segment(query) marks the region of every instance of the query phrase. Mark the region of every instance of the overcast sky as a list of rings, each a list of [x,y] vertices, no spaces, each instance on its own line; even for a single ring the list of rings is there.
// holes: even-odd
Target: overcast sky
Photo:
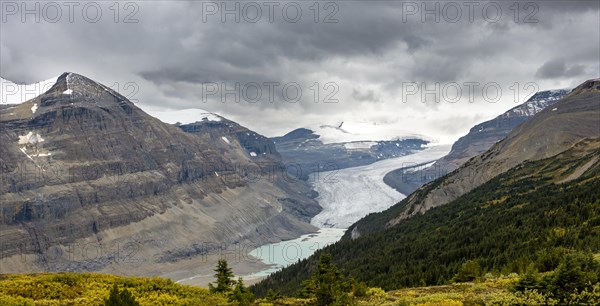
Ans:
[[[122,3],[100,2],[96,5],[39,2],[39,12],[25,14],[21,2],[2,1],[0,73],[6,79],[28,83],[50,78],[66,71],[79,73],[117,89],[140,105],[173,109],[200,108],[220,114],[267,136],[276,136],[305,125],[346,121],[364,121],[392,125],[450,143],[475,124],[494,117],[523,101],[537,88],[541,90],[572,87],[600,75],[600,24],[599,1],[539,1],[526,3],[502,2],[434,2],[394,1],[355,1],[291,2],[225,2],[175,1],[170,3],[153,1]],[[439,103],[431,93],[423,97],[424,87],[433,92],[439,83]],[[222,102],[223,84],[238,95],[228,93]],[[34,2],[24,9],[36,9]]]

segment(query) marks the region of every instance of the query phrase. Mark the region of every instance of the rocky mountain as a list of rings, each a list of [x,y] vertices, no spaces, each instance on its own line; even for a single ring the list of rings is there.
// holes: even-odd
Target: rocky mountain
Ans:
[[[342,122],[336,125],[318,125],[310,128],[300,128],[290,132],[284,136],[272,138],[277,150],[281,155],[288,168],[290,174],[306,181],[311,173],[323,171],[330,171],[370,164],[380,160],[407,155],[423,149],[429,141],[417,136],[395,137],[391,136],[395,132],[380,132],[377,125],[361,123],[351,125],[356,131],[351,132],[345,128],[346,123]],[[372,132],[360,133],[361,128]]]
[[[117,271],[121,274],[135,273],[152,275],[180,269],[183,258],[188,264],[201,265],[210,252],[235,243],[259,244],[293,238],[316,229],[306,222],[320,210],[304,182],[288,179],[281,167],[280,157],[270,140],[223,118],[219,121],[201,120],[195,123],[177,126],[165,123],[147,114],[120,94],[101,84],[75,73],[63,73],[46,92],[23,103],[0,106],[0,204],[0,252],[2,273],[11,272],[69,270]]]
[[[543,159],[553,156],[570,148],[575,144],[587,138],[596,139],[600,136],[600,79],[594,79],[585,82],[574,89],[566,96],[549,107],[543,110],[511,131],[504,139],[494,145],[487,151],[469,160],[459,168],[443,177],[423,186],[400,203],[391,208],[382,215],[373,214],[354,224],[351,229],[354,238],[370,232],[380,230],[395,225],[412,216],[423,213],[432,208],[447,204],[501,174],[523,162]]]
[[[567,95],[570,90],[566,89],[539,91],[525,102],[511,109],[491,120],[478,124],[469,130],[468,134],[458,139],[453,145],[449,154],[440,159],[433,164],[416,166],[412,169],[397,169],[387,174],[384,178],[386,184],[404,194],[409,194],[425,184],[455,170],[471,158],[484,152],[504,138],[516,127]]]
[[[267,162],[269,161],[281,163],[281,156],[274,144],[269,138],[252,131],[232,121],[219,117],[221,120],[204,120],[186,124],[177,124],[179,128],[186,132],[194,134],[200,137],[207,137],[211,142],[221,146],[229,147],[234,146],[240,149],[245,153],[243,158],[255,161]],[[229,137],[222,135],[229,135]]]
[[[193,134],[211,144],[213,148],[218,150],[220,154],[228,158],[233,164],[221,165],[221,168],[235,171],[244,180],[250,182],[267,181],[285,192],[287,196],[279,200],[284,204],[283,208],[287,213],[304,222],[310,223],[311,218],[320,212],[321,208],[316,201],[312,200],[317,196],[309,185],[288,173],[287,166],[283,161],[272,140],[234,122],[219,116],[219,120],[205,120],[184,124],[175,125],[185,132]]]

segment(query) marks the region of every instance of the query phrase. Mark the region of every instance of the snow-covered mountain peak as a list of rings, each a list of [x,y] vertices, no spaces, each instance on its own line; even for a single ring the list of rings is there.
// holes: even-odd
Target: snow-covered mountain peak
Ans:
[[[524,103],[518,106],[517,106],[503,114],[499,117],[528,117],[532,116],[536,114],[548,106],[552,104],[566,96],[571,90],[569,89],[557,89],[553,90],[541,91],[536,93]]]

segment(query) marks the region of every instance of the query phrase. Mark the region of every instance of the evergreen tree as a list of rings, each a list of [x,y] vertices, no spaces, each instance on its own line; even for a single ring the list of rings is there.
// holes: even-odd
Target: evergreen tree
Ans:
[[[342,289],[345,283],[344,277],[334,264],[331,255],[327,253],[323,253],[317,266],[317,270],[313,277],[311,286],[317,299],[317,305],[332,305],[338,300],[344,299],[344,295],[347,300],[347,294]]]
[[[526,272],[519,280],[514,286],[514,290],[522,292],[526,290],[534,290],[540,289],[539,282],[537,276],[537,272],[531,269],[530,269],[526,271]]]
[[[105,300],[105,306],[139,306],[139,304],[127,289],[119,290],[117,285],[118,284],[114,283],[110,291],[108,299]]]
[[[211,292],[216,293],[226,293],[232,291],[232,287],[235,282],[233,280],[233,274],[232,270],[228,266],[227,260],[221,259],[217,262],[217,266],[215,270],[216,284],[209,283],[209,288]]]
[[[462,264],[458,272],[454,277],[454,281],[459,282],[465,282],[472,281],[478,278],[481,274],[481,268],[478,262],[474,260],[468,260]]]
[[[268,289],[266,299],[270,302],[274,302],[281,298],[281,296],[280,294],[276,292],[271,289]]]
[[[554,296],[563,302],[569,299],[570,295],[591,287],[591,285],[598,282],[598,276],[599,270],[597,264],[590,254],[580,253],[568,254],[561,262],[550,281],[548,288]]]
[[[245,286],[241,277],[240,277],[236,283],[232,294],[231,297],[232,300],[236,301],[242,306],[250,305],[254,300],[255,298],[254,294],[248,290]]]

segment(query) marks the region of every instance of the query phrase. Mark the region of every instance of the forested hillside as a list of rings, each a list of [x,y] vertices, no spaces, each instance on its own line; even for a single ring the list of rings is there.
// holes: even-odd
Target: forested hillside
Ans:
[[[322,250],[331,254],[336,264],[351,276],[371,287],[377,286],[388,290],[413,286],[436,285],[448,283],[461,271],[468,270],[469,278],[487,273],[506,274],[513,272],[523,273],[529,269],[545,272],[556,269],[561,258],[576,251],[590,254],[598,254],[600,250],[600,140],[587,138],[568,150],[551,158],[521,164],[446,205],[433,209],[422,215],[417,215],[385,230],[353,239],[347,234],[343,240]],[[310,274],[320,252],[309,258],[274,274],[253,288],[259,294],[269,288],[285,293],[293,293]]]

